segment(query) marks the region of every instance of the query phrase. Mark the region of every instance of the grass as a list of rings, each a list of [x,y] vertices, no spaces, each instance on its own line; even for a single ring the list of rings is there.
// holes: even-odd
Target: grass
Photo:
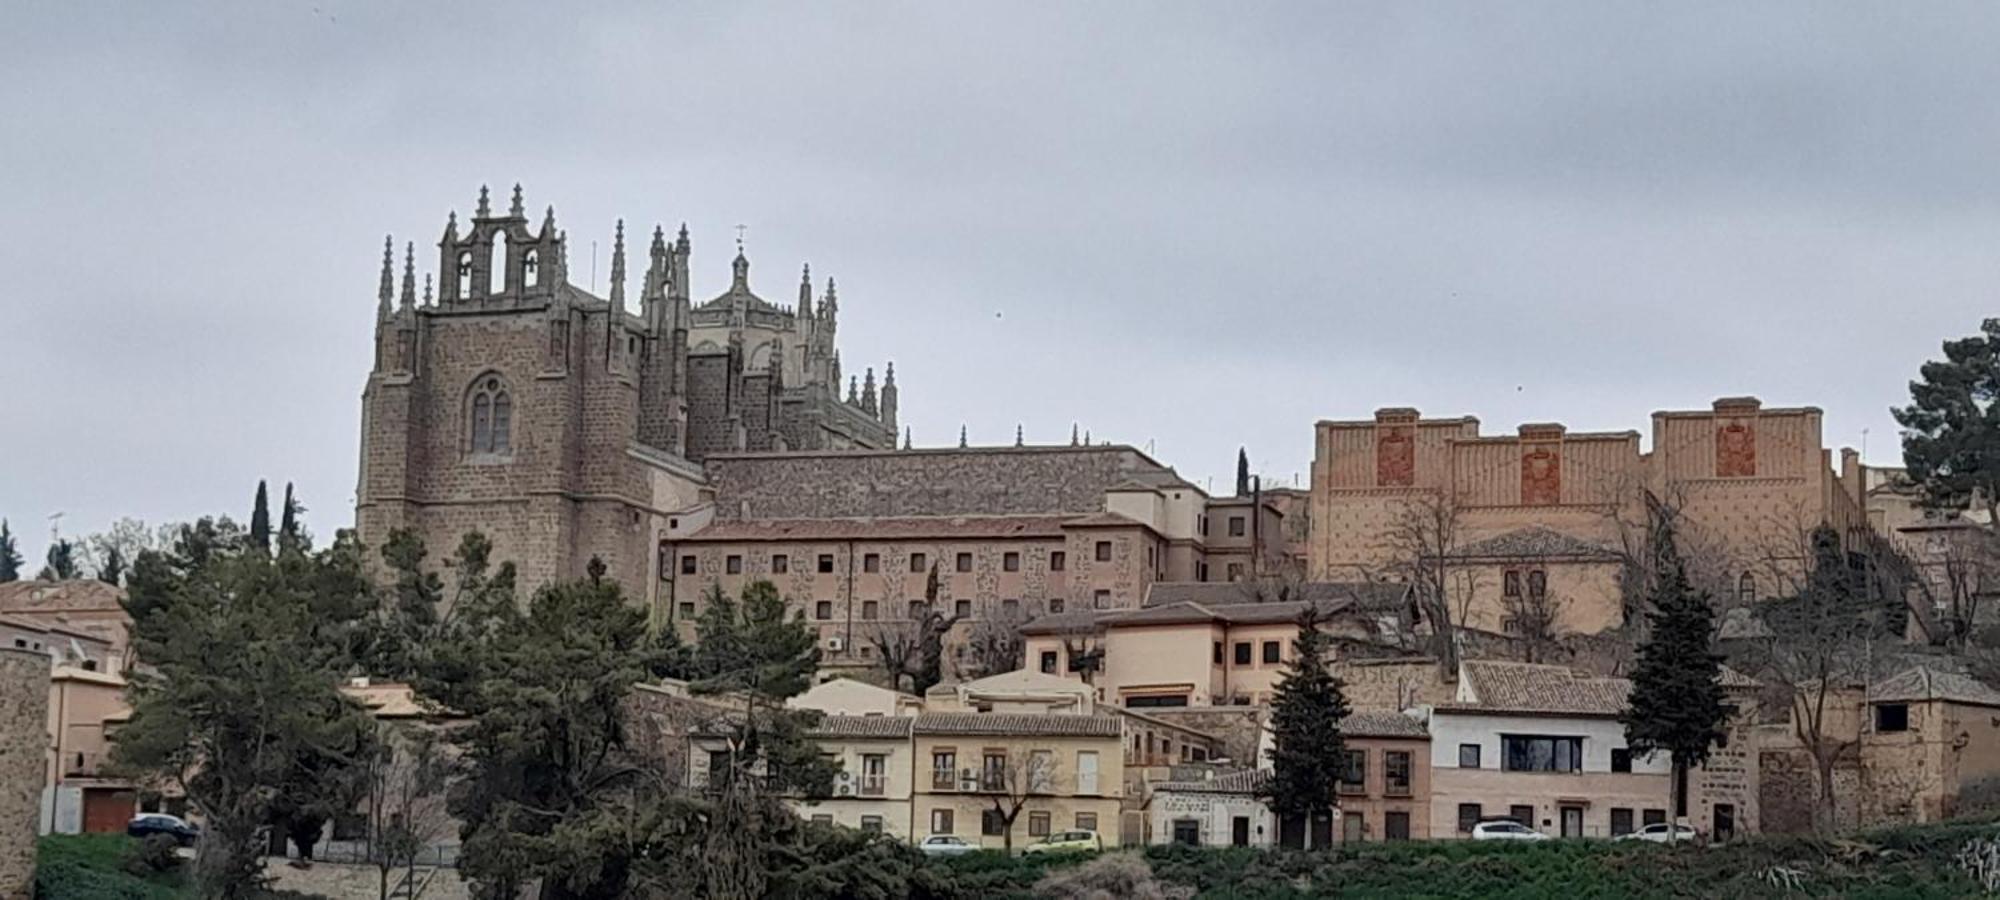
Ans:
[[[181,872],[144,877],[128,873],[123,865],[127,855],[136,849],[138,842],[124,835],[92,834],[88,835],[51,835],[40,838],[37,845],[36,891],[41,900],[181,900],[193,896]]]

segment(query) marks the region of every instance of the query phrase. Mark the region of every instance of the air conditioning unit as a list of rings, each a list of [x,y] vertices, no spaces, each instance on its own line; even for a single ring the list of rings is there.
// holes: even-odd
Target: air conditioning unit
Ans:
[[[852,774],[844,769],[836,772],[835,778],[837,782],[844,784],[848,783],[852,778]]]
[[[842,638],[836,636],[827,639],[827,647],[829,651],[836,652],[842,651],[844,644]]]
[[[980,779],[969,770],[967,770],[961,774],[959,790],[967,792],[974,792],[980,789]]]
[[[844,797],[853,795],[853,787],[848,784],[841,784],[837,786],[836,795]]]

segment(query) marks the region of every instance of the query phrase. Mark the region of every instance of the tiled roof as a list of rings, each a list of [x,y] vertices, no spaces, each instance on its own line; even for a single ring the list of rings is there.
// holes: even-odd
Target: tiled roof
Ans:
[[[1024,624],[1019,630],[1024,634],[1075,634],[1094,630],[1100,619],[1116,614],[1118,611],[1083,610],[1071,612],[1049,614],[1038,617]]]
[[[1398,711],[1389,710],[1357,709],[1341,720],[1339,728],[1343,736],[1393,738],[1426,738],[1430,735],[1424,722]]]
[[[1480,660],[1460,663],[1464,684],[1473,694],[1474,700],[1440,704],[1439,709],[1472,711],[1574,715],[1615,716],[1625,709],[1631,683],[1625,679],[1581,676],[1564,666]]]
[[[952,712],[928,712],[915,717],[914,732],[925,735],[985,735],[1051,737],[1121,737],[1123,721],[1117,717],[1086,714],[1052,714]]]
[[[687,541],[716,541],[891,540],[908,540],[938,538],[987,538],[1062,537],[1062,525],[1073,516],[945,516],[923,517],[731,520],[715,522],[693,533]]]
[[[1284,623],[1295,620],[1306,605],[1305,600],[1259,602],[1256,588],[1242,583],[1161,583],[1152,584],[1147,604],[1139,609],[1083,611],[1046,615],[1026,623],[1021,629],[1024,634],[1061,634],[1083,632],[1111,626],[1189,624],[1217,622],[1235,625]],[[1309,598],[1326,614],[1350,609],[1373,610],[1402,603],[1409,590],[1408,585],[1363,583],[1315,583],[1296,586],[1298,593]]]
[[[1969,676],[1936,670],[1926,666],[1918,666],[1877,683],[1868,692],[1868,702],[1915,702],[1938,700],[1981,706],[2000,707],[2000,692]]]
[[[1448,553],[1448,557],[1473,559],[1522,558],[1617,560],[1619,556],[1610,549],[1540,525],[1536,525],[1511,531],[1460,547]]]
[[[1353,582],[1312,582],[1267,588],[1252,582],[1156,582],[1149,586],[1144,606],[1156,606],[1182,602],[1195,602],[1214,608],[1235,605],[1267,603],[1282,594],[1288,599],[1309,599],[1320,602],[1349,601],[1366,610],[1403,602],[1410,590],[1409,585],[1398,583]]]
[[[0,584],[0,610],[16,612],[31,612],[47,610],[82,611],[114,610],[122,612],[121,589],[96,579],[79,579],[62,581],[22,581]]]
[[[827,715],[815,726],[808,731],[808,736],[816,738],[895,739],[906,739],[912,734],[913,716],[885,716]]]
[[[1255,794],[1262,788],[1270,773],[1260,770],[1240,770],[1211,778],[1198,780],[1161,782],[1153,787],[1156,792]]]
[[[1101,512],[1085,516],[1068,519],[1063,524],[1072,527],[1151,527],[1140,521],[1116,513],[1106,512]]]

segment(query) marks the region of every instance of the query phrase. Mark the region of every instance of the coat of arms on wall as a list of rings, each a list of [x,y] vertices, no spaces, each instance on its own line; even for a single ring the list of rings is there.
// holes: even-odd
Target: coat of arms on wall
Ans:
[[[1716,477],[1748,477],[1756,475],[1756,454],[1755,431],[1750,425],[1740,422],[1732,422],[1718,428],[1716,442]]]
[[[1414,450],[1413,429],[1409,426],[1385,426],[1377,428],[1377,486],[1411,486],[1414,482]]]
[[[1560,503],[1561,487],[1561,466],[1559,453],[1555,450],[1544,447],[1524,452],[1521,463],[1521,503],[1525,505],[1555,505]]]

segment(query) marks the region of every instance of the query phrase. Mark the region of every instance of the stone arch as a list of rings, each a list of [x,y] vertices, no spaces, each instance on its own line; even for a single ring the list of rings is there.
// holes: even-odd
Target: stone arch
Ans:
[[[489,294],[503,294],[508,289],[509,248],[506,229],[496,229],[493,233],[491,244],[491,253],[489,267]]]

